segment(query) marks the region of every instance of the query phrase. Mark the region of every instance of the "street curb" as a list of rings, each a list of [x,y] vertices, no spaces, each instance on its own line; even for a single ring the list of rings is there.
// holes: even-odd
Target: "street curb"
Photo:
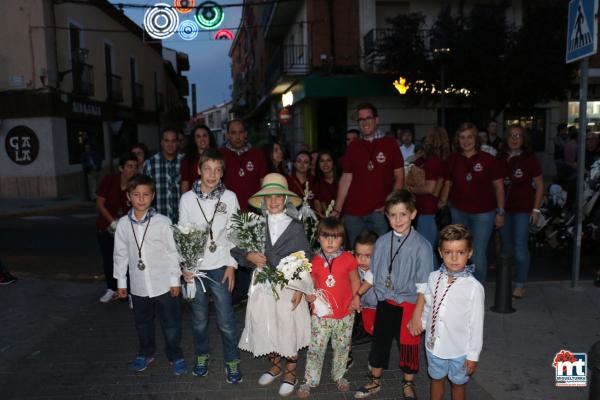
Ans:
[[[91,201],[83,201],[75,203],[68,205],[43,207],[37,208],[31,210],[3,213],[0,210],[0,220],[5,219],[19,217],[41,215],[48,213],[55,212],[61,212],[73,210],[77,210],[89,206],[93,206],[95,203]]]

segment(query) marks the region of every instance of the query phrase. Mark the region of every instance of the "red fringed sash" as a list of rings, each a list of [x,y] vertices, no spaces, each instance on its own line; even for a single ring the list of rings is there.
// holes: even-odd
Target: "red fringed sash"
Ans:
[[[404,302],[399,304],[391,300],[386,300],[386,302],[394,306],[403,308],[402,319],[400,327],[400,368],[412,370],[416,372],[419,368],[419,347],[421,335],[416,336],[412,336],[408,330],[407,326],[414,312],[415,304]]]

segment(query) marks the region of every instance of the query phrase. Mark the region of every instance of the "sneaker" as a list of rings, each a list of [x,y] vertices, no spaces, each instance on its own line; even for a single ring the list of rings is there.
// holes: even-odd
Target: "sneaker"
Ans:
[[[99,301],[102,303],[108,303],[113,301],[117,299],[119,297],[118,296],[117,292],[116,292],[111,289],[107,289],[105,293],[100,297]]]
[[[147,369],[148,366],[154,361],[154,357],[149,357],[139,356],[134,359],[133,364],[133,369],[137,372],[141,372]]]
[[[185,374],[187,371],[187,366],[186,361],[182,358],[171,362],[171,365],[173,373],[177,376]]]
[[[225,362],[225,366],[226,378],[227,383],[234,384],[240,383],[243,381],[243,377],[240,371],[239,367],[240,361],[238,360],[233,360],[231,361]]]
[[[199,377],[203,377],[207,375],[210,358],[208,354],[205,355],[197,356],[196,363],[193,369],[192,374],[195,376]]]
[[[7,285],[13,283],[17,281],[17,278],[13,276],[10,273],[6,272],[2,272],[4,273],[0,273],[0,285]]]

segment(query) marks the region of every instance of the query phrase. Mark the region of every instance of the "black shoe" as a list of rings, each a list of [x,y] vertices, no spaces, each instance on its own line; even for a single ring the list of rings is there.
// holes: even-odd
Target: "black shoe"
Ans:
[[[0,273],[0,285],[7,285],[13,283],[17,281],[17,278],[13,276],[10,273],[6,272],[2,272],[4,273]]]

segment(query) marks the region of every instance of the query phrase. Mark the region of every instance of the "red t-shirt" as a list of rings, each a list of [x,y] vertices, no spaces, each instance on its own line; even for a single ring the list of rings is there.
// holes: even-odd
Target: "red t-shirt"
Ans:
[[[186,181],[191,185],[197,180],[199,176],[198,171],[198,167],[199,155],[196,155],[192,157],[187,156],[182,159],[180,167],[181,181]]]
[[[471,213],[481,213],[493,211],[497,207],[493,181],[503,178],[503,169],[497,159],[493,156],[485,152],[480,151],[468,158],[461,154],[452,154],[446,162],[446,175],[445,179],[452,181],[452,186],[449,201],[451,205],[462,212]]]
[[[289,190],[295,193],[302,199],[304,198],[304,192],[306,183],[302,184],[293,172],[291,175],[286,176],[287,181]],[[309,185],[308,187],[312,195],[309,195],[309,202],[312,208],[314,197],[314,191],[312,179],[311,179],[310,174],[307,181]]]
[[[371,142],[361,139],[354,140],[350,145],[344,157],[343,173],[352,173],[352,180],[344,206],[344,212],[351,215],[360,216],[365,216],[384,205],[385,198],[392,192],[394,184],[394,170],[404,167],[404,161],[396,141],[390,137],[382,137]]]
[[[502,161],[504,165],[505,189],[507,198],[505,208],[507,212],[518,213],[530,213],[534,206],[535,190],[533,186],[533,178],[542,175],[541,167],[537,157],[533,154],[521,155],[513,157],[503,156]]]
[[[314,193],[314,198],[319,201],[323,204],[325,208],[330,204],[332,200],[336,200],[337,193],[338,187],[338,182],[334,179],[333,183],[329,183],[324,179],[314,182],[312,186]]]
[[[353,294],[349,274],[357,269],[357,262],[353,255],[345,251],[331,261],[331,273],[334,277],[335,283],[333,287],[328,287],[326,282],[330,272],[329,266],[326,261],[320,254],[313,257],[312,262],[312,270],[311,275],[316,289],[323,289],[326,293],[327,298],[334,299],[330,301],[333,313],[329,318],[340,319],[345,317],[350,314],[349,308],[353,297]]]
[[[106,198],[105,207],[113,218],[117,219],[126,214],[131,207],[127,198],[127,190],[121,190],[120,174],[113,174],[105,176],[101,181],[96,192],[98,197]],[[96,222],[96,227],[98,231],[106,231],[111,222],[107,220],[99,213]]]
[[[220,150],[224,156],[225,160],[225,171],[223,181],[226,187],[237,195],[239,203],[241,209],[247,211],[249,206],[248,201],[249,197],[260,190],[260,180],[268,173],[263,152],[255,148],[251,148],[240,155],[223,146]]]
[[[425,179],[437,181],[438,179],[443,177],[443,162],[437,155],[432,155],[425,158],[423,157],[418,158],[414,163],[417,167],[422,168],[425,172]],[[418,214],[427,215],[435,214],[438,210],[438,198],[431,194],[415,194],[416,202],[416,206]]]

